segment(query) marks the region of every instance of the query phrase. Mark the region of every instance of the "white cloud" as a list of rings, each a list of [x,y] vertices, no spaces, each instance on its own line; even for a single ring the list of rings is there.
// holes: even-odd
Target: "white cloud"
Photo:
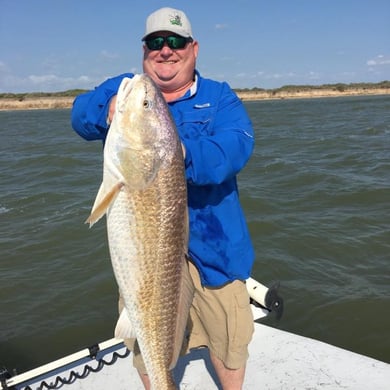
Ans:
[[[102,50],[100,53],[100,56],[105,59],[111,60],[119,58],[119,55],[117,53],[113,53],[106,50]]]
[[[226,24],[216,24],[215,27],[215,29],[220,30],[227,29],[228,27],[228,25]]]
[[[367,61],[367,65],[370,66],[376,66],[389,65],[390,63],[390,57],[382,55],[379,55],[374,58]]]
[[[88,76],[84,75],[80,76],[79,76],[77,80],[82,83],[90,83],[91,81],[91,80]]]
[[[225,62],[231,62],[235,60],[235,58],[231,56],[223,56],[219,58],[220,61]]]
[[[8,70],[8,68],[6,64],[4,62],[0,61],[0,72],[4,72]]]
[[[269,74],[265,76],[265,78],[270,79],[279,79],[284,77],[284,75],[279,73],[275,73],[273,74]]]
[[[310,71],[308,75],[308,78],[311,80],[318,80],[320,79],[320,75],[319,73],[314,71]]]
[[[32,75],[28,76],[28,80],[33,84],[50,83],[54,81],[58,81],[58,77],[50,74],[51,75],[40,75],[42,76]]]
[[[55,92],[64,91],[72,89],[90,89],[101,83],[102,79],[101,77],[97,78],[92,78],[85,75],[74,77],[61,77],[55,74],[37,75],[36,74],[25,76],[27,77],[8,74],[0,78],[0,92],[4,93],[7,92],[19,93],[30,92]]]
[[[131,68],[130,68],[129,72],[130,70],[130,74],[131,73],[137,74],[139,71],[137,67],[133,67]]]

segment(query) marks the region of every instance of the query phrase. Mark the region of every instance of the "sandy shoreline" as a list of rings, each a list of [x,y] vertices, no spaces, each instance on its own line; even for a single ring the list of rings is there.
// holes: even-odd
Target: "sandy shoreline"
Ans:
[[[335,89],[324,89],[314,89],[299,91],[275,91],[269,90],[263,91],[259,91],[237,92],[238,96],[244,101],[255,100],[287,99],[321,98],[326,97],[360,96],[373,95],[386,95],[390,94],[390,88],[381,88],[363,89],[365,88],[346,90],[342,92]]]
[[[314,89],[299,91],[276,91],[270,90],[250,91],[238,91],[237,95],[244,101],[268,100],[287,99],[319,98],[324,97],[358,96],[373,95],[390,95],[390,88],[384,88],[360,89],[356,88],[356,89],[347,90],[342,92],[334,89]],[[74,97],[28,97],[23,99],[11,98],[0,98],[0,111],[13,110],[48,109],[68,109],[72,107]]]
[[[71,108],[73,103],[74,97],[41,97],[37,98],[27,97],[22,100],[18,100],[17,98],[0,98],[0,111],[17,110],[47,109],[66,109]]]

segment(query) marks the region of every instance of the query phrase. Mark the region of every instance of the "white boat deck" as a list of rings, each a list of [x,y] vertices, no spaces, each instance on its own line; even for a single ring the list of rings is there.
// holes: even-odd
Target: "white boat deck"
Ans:
[[[250,347],[250,357],[248,363],[244,389],[252,390],[333,389],[368,390],[390,390],[390,365],[386,363],[332,346],[328,344],[255,323],[255,335]],[[125,354],[126,350],[120,343],[99,352],[95,361],[85,357],[45,375],[26,381],[36,370],[14,377],[7,381],[8,388],[38,390],[50,388],[78,390],[104,389],[127,390],[142,390],[143,388],[136,372],[132,365],[131,355],[119,359],[112,365],[106,365],[96,373],[91,372],[83,379],[72,379],[70,384],[58,383],[57,387],[40,387],[43,379],[49,385],[54,384],[57,376],[68,379],[72,370],[81,375],[86,364],[93,368],[97,367],[99,358],[111,362],[114,353]],[[206,349],[195,351],[181,358],[174,370],[175,380],[181,390],[209,390],[220,389]],[[257,314],[262,315],[256,307]]]

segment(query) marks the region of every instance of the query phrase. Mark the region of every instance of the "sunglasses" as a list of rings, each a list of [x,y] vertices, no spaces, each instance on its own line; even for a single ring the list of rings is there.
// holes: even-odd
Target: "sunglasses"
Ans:
[[[145,38],[145,43],[148,49],[153,51],[162,49],[165,43],[167,43],[168,47],[171,49],[175,50],[180,49],[184,49],[187,44],[188,43],[193,41],[192,37],[186,38],[181,36],[173,35],[172,36],[162,37],[163,36],[158,36],[146,39]]]

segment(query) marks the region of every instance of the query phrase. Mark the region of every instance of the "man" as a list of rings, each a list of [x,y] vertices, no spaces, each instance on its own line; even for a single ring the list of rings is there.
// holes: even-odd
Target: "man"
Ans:
[[[143,69],[156,83],[168,104],[174,119],[183,145],[188,191],[188,202],[190,226],[189,249],[189,267],[196,290],[190,314],[191,330],[189,337],[189,348],[204,346],[209,348],[211,360],[224,390],[241,389],[243,384],[249,344],[253,333],[253,318],[244,281],[250,274],[254,257],[253,249],[239,199],[236,176],[246,164],[253,150],[254,144],[252,125],[241,101],[227,84],[205,79],[195,69],[199,45],[193,37],[190,21],[182,11],[163,7],[147,17],[145,34],[142,40],[144,44]],[[105,139],[113,116],[117,91],[122,78],[134,76],[128,73],[105,81],[93,91],[78,96],[75,100],[72,112],[72,126],[85,140]],[[151,386],[135,346],[134,366],[138,369],[146,390]]]

